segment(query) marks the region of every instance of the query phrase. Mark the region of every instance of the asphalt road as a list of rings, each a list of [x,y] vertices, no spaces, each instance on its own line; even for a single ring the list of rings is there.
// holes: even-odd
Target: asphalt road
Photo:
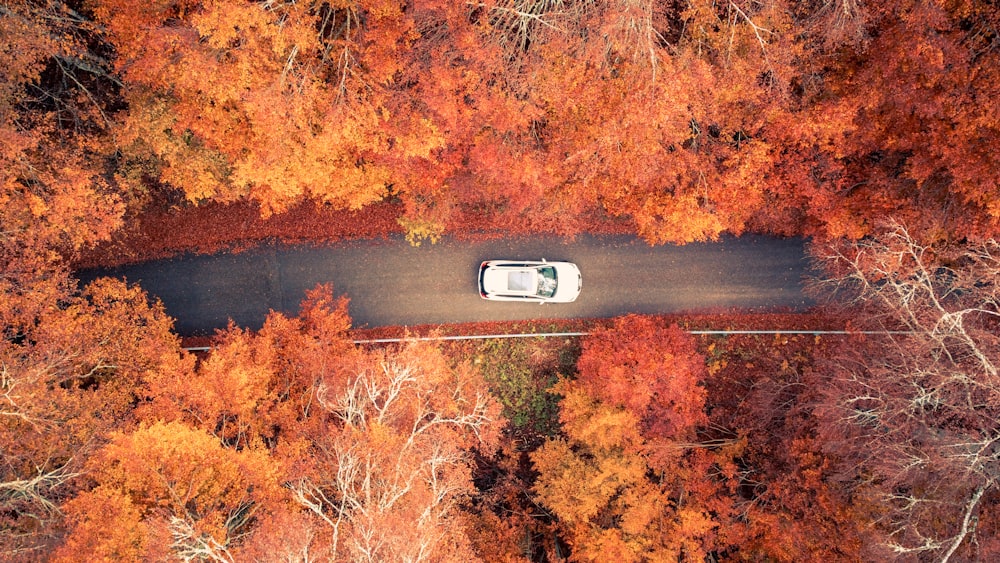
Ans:
[[[234,320],[238,326],[259,329],[269,309],[295,314],[306,290],[322,283],[331,283],[336,294],[350,297],[349,311],[355,327],[456,323],[468,321],[608,317],[631,313],[664,313],[710,311],[725,309],[753,310],[783,308],[801,311],[812,303],[802,292],[802,280],[807,268],[803,240],[747,236],[711,243],[653,247],[630,236],[584,236],[571,241],[553,237],[508,239],[472,243],[448,239],[414,248],[401,239],[356,241],[325,247],[293,247],[269,246],[237,254],[189,256],[107,270],[77,272],[84,283],[101,275],[121,276],[162,300],[180,335],[208,334]],[[577,262],[583,276],[583,291],[576,302],[569,304],[532,304],[485,302],[477,293],[478,264],[487,259],[542,259]]]

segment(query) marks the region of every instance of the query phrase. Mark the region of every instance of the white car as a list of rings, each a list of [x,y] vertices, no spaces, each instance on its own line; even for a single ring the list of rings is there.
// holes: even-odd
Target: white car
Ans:
[[[539,261],[492,260],[482,262],[479,272],[479,289],[481,297],[488,300],[534,302],[542,303],[557,302],[565,303],[572,302],[577,298],[582,288],[582,276],[577,266],[569,262],[549,262],[543,259]]]

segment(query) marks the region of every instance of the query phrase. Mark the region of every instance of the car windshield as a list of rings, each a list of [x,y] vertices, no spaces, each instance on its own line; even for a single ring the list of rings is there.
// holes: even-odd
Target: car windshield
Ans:
[[[556,272],[555,268],[550,266],[538,267],[538,287],[537,294],[542,297],[548,298],[554,295],[557,287]]]

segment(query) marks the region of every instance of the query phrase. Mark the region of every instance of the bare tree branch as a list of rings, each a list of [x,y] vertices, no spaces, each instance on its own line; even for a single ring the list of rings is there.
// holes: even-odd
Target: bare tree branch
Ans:
[[[906,328],[904,333],[870,336],[846,347],[831,367],[833,375],[825,417],[846,441],[841,447],[846,458],[856,459],[871,484],[884,490],[887,503],[891,508],[886,547],[895,554],[934,553],[947,562],[975,531],[974,516],[981,498],[995,489],[1000,475],[1000,378],[995,360],[1000,356],[1000,304],[997,292],[1000,280],[1000,246],[995,240],[960,244],[923,244],[902,224],[888,222],[877,235],[859,241],[827,243],[813,247],[814,260],[825,275],[812,283],[812,291],[841,311],[851,314],[858,329],[872,322],[885,329]],[[955,503],[954,498],[966,498],[969,502]],[[941,521],[953,523],[942,529]]]

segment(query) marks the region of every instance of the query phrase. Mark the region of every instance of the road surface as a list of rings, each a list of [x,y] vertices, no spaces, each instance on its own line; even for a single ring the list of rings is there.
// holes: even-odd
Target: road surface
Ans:
[[[571,241],[555,237],[535,237],[473,242],[444,239],[436,245],[411,246],[401,239],[353,241],[326,247],[269,246],[236,254],[189,256],[101,271],[88,270],[76,273],[84,283],[101,275],[121,276],[162,300],[168,314],[176,319],[176,331],[182,335],[210,334],[233,320],[238,326],[259,329],[269,309],[296,315],[305,291],[323,283],[331,283],[336,294],[350,297],[349,311],[355,327],[405,326],[491,320],[608,317],[631,313],[668,313],[731,309],[753,310],[780,308],[800,310],[813,304],[802,292],[802,281],[807,269],[803,241],[749,235],[713,243],[653,247],[633,237],[582,235]],[[576,302],[569,304],[532,304],[485,302],[477,293],[478,264],[487,259],[542,259],[577,262],[583,275],[583,291]]]

